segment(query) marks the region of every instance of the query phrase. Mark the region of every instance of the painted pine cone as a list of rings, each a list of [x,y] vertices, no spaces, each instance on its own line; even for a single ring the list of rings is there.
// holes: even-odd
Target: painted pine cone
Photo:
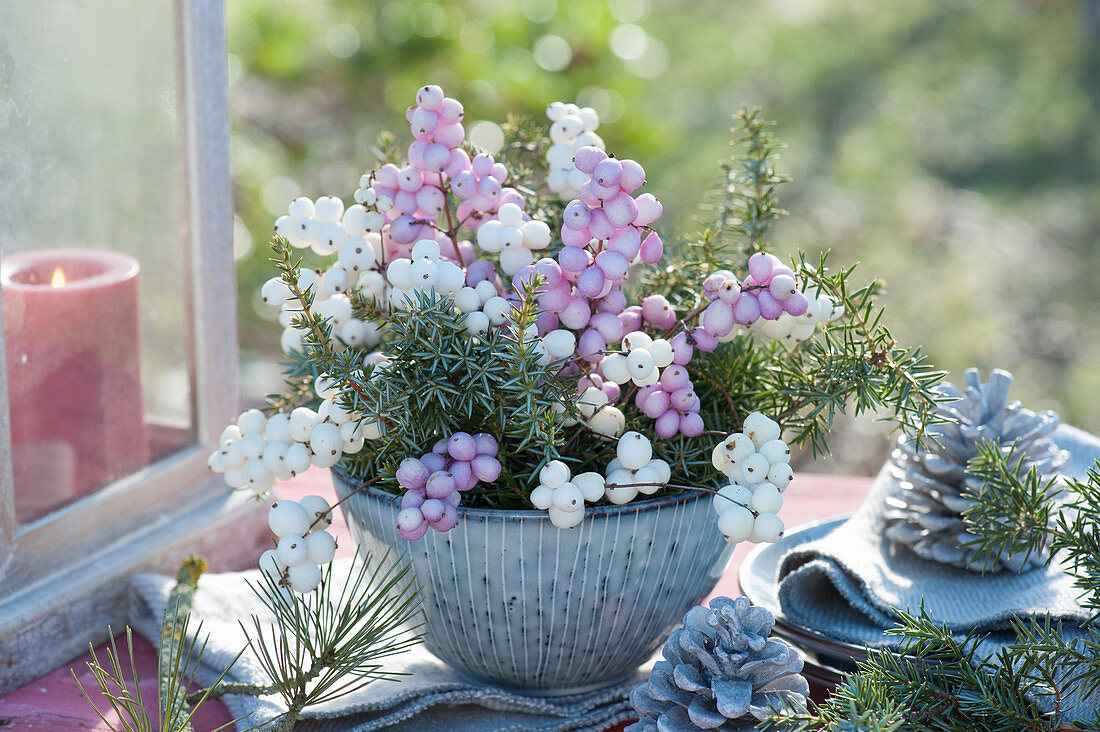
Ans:
[[[977,446],[984,441],[998,442],[1005,450],[1014,447],[1016,460],[1023,463],[1024,471],[1034,467],[1043,475],[1053,475],[1069,456],[1049,436],[1059,425],[1059,417],[1052,411],[1036,413],[1006,399],[1013,376],[1004,370],[992,370],[988,383],[982,384],[977,368],[965,372],[966,391],[962,392],[949,384],[940,386],[942,392],[959,400],[941,405],[937,412],[949,422],[931,426],[928,431],[940,444],[925,440],[919,450],[907,436],[901,436],[891,458],[891,469],[897,480],[886,498],[887,538],[894,543],[906,546],[925,559],[978,571],[1025,571],[1042,564],[1046,558],[1040,554],[1023,555],[1002,554],[997,561],[978,566],[970,566],[976,550],[959,546],[973,537],[966,530],[961,513],[975,503],[962,494],[981,488],[981,481],[966,472],[967,462],[978,454]]]
[[[626,728],[626,732],[689,732],[702,729],[729,732],[754,729],[757,723],[779,709],[792,706],[804,709],[809,689],[806,679],[800,673],[804,664],[797,651],[782,639],[768,638],[775,621],[767,610],[754,606],[745,598],[718,597],[708,607],[696,606],[685,615],[683,627],[674,631],[663,649],[664,660],[656,662],[649,680],[636,686],[631,693],[631,703],[640,716],[638,722]]]

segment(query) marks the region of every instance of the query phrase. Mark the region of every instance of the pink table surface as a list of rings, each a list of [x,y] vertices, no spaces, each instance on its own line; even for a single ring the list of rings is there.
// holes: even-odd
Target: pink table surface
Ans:
[[[106,732],[110,728],[97,717],[80,693],[70,674],[71,667],[101,709],[107,708],[98,695],[98,688],[85,665],[90,656],[85,655],[0,699],[0,732],[13,732],[17,730],[49,730],[53,732],[83,730]],[[786,524],[792,527],[807,522],[854,511],[862,501],[871,485],[871,478],[799,474],[787,490],[782,514]],[[314,469],[280,486],[279,495],[296,499],[308,494],[317,494],[334,501],[334,492],[328,471]],[[135,634],[135,652],[139,678],[150,714],[155,719],[155,677],[156,661],[155,650],[149,642]],[[214,700],[204,705],[194,719],[195,732],[208,732],[232,721],[227,709],[220,701]],[[737,573],[741,563],[754,545],[743,543],[736,548],[734,557],[712,595],[738,596]],[[338,557],[353,554],[353,543],[342,515],[338,511],[333,526],[339,544]],[[96,651],[101,661],[107,662],[101,645]]]

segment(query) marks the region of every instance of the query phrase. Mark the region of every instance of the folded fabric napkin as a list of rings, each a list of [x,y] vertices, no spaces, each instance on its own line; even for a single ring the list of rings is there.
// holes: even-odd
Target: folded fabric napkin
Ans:
[[[348,696],[306,709],[296,729],[318,732],[348,732],[432,730],[534,732],[596,731],[635,717],[628,701],[629,691],[649,674],[646,667],[633,680],[599,691],[564,697],[534,697],[467,681],[420,645],[385,661],[386,671],[410,673],[398,682],[376,681]],[[247,642],[238,623],[254,614],[264,620],[272,617],[245,582],[258,579],[258,571],[203,576],[192,606],[193,629],[201,619],[204,633],[209,635],[204,662],[197,675],[198,683],[211,684]],[[154,643],[158,642],[161,618],[175,580],[165,575],[145,574],[134,577],[131,625]],[[275,718],[286,711],[278,696],[256,697],[229,695],[222,697],[242,731]],[[246,649],[226,679],[242,683],[267,684],[267,680],[254,654]],[[337,560],[332,568],[335,581],[342,582],[351,566],[351,560]]]
[[[779,571],[779,599],[786,619],[839,640],[874,646],[897,642],[882,632],[895,624],[894,607],[916,611],[922,603],[929,615],[957,631],[1006,629],[1011,618],[1047,615],[1073,621],[1088,620],[1088,613],[1079,606],[1071,578],[1054,562],[1051,566],[1018,574],[1009,572],[982,574],[924,560],[905,547],[895,546],[885,539],[884,494],[894,479],[884,466],[862,508],[822,539],[797,546],[781,559]],[[1083,477],[1100,455],[1100,439],[1071,427],[1061,426],[1053,435],[1055,442],[1071,454],[1062,471],[1073,477]]]
[[[1066,621],[1067,633],[1076,635],[1071,628],[1090,619],[1077,600],[1079,593],[1056,559],[1050,566],[1021,573],[1003,572],[985,575],[922,559],[906,547],[892,545],[885,537],[884,496],[894,478],[884,466],[864,504],[852,517],[822,538],[796,546],[781,558],[778,575],[778,594],[783,616],[790,622],[834,639],[871,647],[897,646],[898,637],[885,635],[884,631],[896,625],[894,607],[915,612],[922,606],[933,619],[962,634],[974,630],[991,633],[982,653],[991,654],[1012,636],[1006,632],[1012,618],[1048,616]],[[1100,439],[1073,427],[1061,426],[1051,435],[1056,443],[1071,454],[1061,472],[1081,479],[1100,456]]]

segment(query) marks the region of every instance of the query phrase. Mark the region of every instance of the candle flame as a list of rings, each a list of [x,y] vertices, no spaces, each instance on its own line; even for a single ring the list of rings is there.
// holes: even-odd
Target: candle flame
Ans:
[[[53,274],[51,280],[51,287],[58,288],[64,286],[66,283],[66,279],[62,268],[58,265]]]

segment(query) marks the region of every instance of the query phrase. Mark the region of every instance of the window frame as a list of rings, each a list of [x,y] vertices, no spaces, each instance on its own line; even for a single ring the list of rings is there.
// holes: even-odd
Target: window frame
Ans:
[[[225,424],[234,419],[239,409],[238,360],[230,158],[227,57],[223,0],[174,0],[180,140],[184,176],[180,240],[184,250],[185,311],[189,317],[187,350],[195,434],[192,444],[25,526],[15,523],[10,420],[4,359],[0,357],[0,656],[18,659],[16,664],[0,664],[0,694],[48,671],[87,648],[87,642],[104,639],[108,622],[119,630],[125,621],[129,574],[144,569],[174,570],[183,555],[204,548],[214,561],[231,556],[253,556],[248,539],[259,537],[257,503],[227,490],[223,481],[210,473],[205,462]],[[0,303],[0,354],[3,350],[3,309]],[[232,532],[237,538],[230,542],[223,539]]]

